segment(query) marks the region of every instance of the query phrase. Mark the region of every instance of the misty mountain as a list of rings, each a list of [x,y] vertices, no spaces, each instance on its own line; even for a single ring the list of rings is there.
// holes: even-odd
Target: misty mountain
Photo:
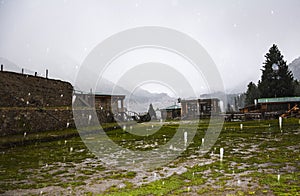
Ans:
[[[1,57],[0,58],[0,64],[3,65],[3,71],[9,71],[18,73],[22,73],[22,67],[19,66],[5,58]],[[34,75],[34,71],[28,70],[29,69],[24,69],[24,73],[27,74]]]
[[[24,74],[34,75],[36,71],[38,76],[45,77],[46,73],[46,69],[48,69],[48,77],[53,79],[57,79],[69,82],[73,84],[75,80],[75,75],[76,74],[69,70],[75,69],[73,65],[78,65],[76,62],[69,58],[62,58],[64,57],[61,53],[60,57],[58,54],[56,59],[54,60],[46,60],[45,62],[41,63],[37,63],[33,65],[32,65],[30,69],[24,69]],[[5,58],[1,57],[0,58],[0,64],[3,64],[4,67],[4,71],[10,71],[18,73],[22,73],[22,65],[18,65],[15,63]],[[44,66],[37,66],[41,64]],[[42,62],[42,58],[40,61]],[[47,66],[45,65],[43,64],[47,64]]]
[[[213,92],[215,93],[206,94],[202,94],[200,97],[203,99],[216,98],[220,99],[221,102],[222,100],[222,106],[220,106],[222,111],[233,111],[238,112],[240,108],[242,108],[244,107],[245,95],[244,93],[226,93],[224,96],[224,93],[220,92]],[[223,105],[223,109],[222,107]]]
[[[249,84],[249,80],[245,80],[247,81],[239,82],[233,87],[229,89],[226,89],[226,94],[237,94],[242,93],[247,91],[247,85]]]
[[[150,104],[152,103],[155,109],[159,108],[159,109],[167,107],[174,104],[177,99],[169,96],[165,93],[152,93],[148,91],[141,88],[137,88],[134,92],[130,92],[124,88],[116,85],[112,82],[106,79],[102,79],[100,85],[92,92],[95,93],[104,94],[125,95],[125,105],[130,111],[141,112],[147,112]],[[66,71],[66,67],[71,67],[69,66],[58,66],[61,67],[59,70],[55,70],[55,73],[50,74],[49,78],[53,78],[53,75],[64,81],[70,81],[72,84],[74,80],[72,75],[67,74],[71,72]],[[9,71],[19,73],[23,72],[21,67],[12,62],[7,59],[0,57],[0,62],[3,66],[3,71]],[[27,74],[34,75],[34,71],[28,69],[24,69],[24,73]],[[88,86],[82,85],[86,93],[90,92],[86,89],[91,89]],[[57,71],[63,75],[57,76],[56,74]],[[62,64],[70,64],[70,62],[65,62]],[[77,90],[81,90],[75,87],[73,87]],[[39,77],[42,75],[38,73]],[[51,73],[51,69],[50,72]]]
[[[300,80],[300,57],[299,57],[294,60],[288,65],[290,69],[293,73],[295,79]]]
[[[166,93],[152,93],[148,91],[141,88],[136,88],[134,92],[131,92],[120,86],[115,85],[114,83],[108,80],[104,79],[102,79],[100,84],[96,89],[96,93],[107,94],[120,95],[124,95],[126,96],[124,102],[125,106],[129,111],[142,112],[147,112],[150,104],[152,104],[155,110],[156,109],[162,109],[174,104],[177,100],[177,98],[173,98],[171,97]]]

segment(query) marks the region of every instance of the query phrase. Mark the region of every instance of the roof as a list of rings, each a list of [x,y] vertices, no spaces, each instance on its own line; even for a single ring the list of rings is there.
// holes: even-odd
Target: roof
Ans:
[[[300,102],[300,97],[282,97],[278,98],[262,98],[258,99],[258,103],[276,103],[291,102]]]
[[[215,100],[219,101],[219,99],[217,98],[199,98],[201,99],[198,98],[196,99],[182,99],[181,102],[207,102],[208,101]]]
[[[76,90],[74,90],[75,94],[84,95],[98,97],[116,97],[125,99],[126,95],[109,94],[104,94],[99,92],[87,93],[82,91]]]
[[[125,98],[125,95],[116,95],[112,94],[114,95],[106,94],[102,94],[94,93],[96,94],[92,94],[96,97],[114,97]]]
[[[173,105],[171,106],[167,106],[169,107],[162,109],[165,110],[172,110],[181,109],[181,106],[177,105]]]
[[[199,99],[190,99],[186,100],[185,99],[181,100],[181,103],[190,102],[198,102]]]

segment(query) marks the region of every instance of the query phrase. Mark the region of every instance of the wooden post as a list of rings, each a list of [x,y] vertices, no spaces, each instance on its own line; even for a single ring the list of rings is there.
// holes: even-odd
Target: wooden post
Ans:
[[[1,71],[3,71],[3,64],[1,64]]]
[[[37,76],[37,72],[35,72],[35,78]]]
[[[24,69],[22,67],[22,76],[24,73]]]
[[[46,69],[46,77],[48,80],[48,69]]]

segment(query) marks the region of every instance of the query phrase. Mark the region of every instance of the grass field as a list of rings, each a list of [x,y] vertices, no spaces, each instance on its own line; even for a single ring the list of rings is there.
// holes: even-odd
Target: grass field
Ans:
[[[196,133],[192,141],[185,151],[174,160],[156,169],[138,170],[119,170],[105,164],[91,153],[79,137],[56,137],[56,140],[43,140],[43,135],[39,135],[38,141],[35,134],[25,136],[31,138],[29,142],[23,144],[17,141],[24,140],[24,136],[18,136],[12,139],[8,138],[2,140],[5,145],[1,148],[0,183],[0,190],[2,194],[26,194],[30,195],[45,194],[51,195],[55,194],[118,195],[223,195],[300,195],[300,128],[299,119],[284,119],[282,131],[278,128],[278,120],[238,122],[228,122],[224,123],[222,131],[213,147],[205,154],[198,153],[208,125],[208,120],[201,120],[197,127]],[[165,123],[155,134],[143,136],[137,136],[120,129],[111,130],[106,133],[116,144],[128,149],[138,151],[147,151],[155,149],[169,141],[177,131],[178,121]],[[137,129],[147,130],[156,125],[146,123],[138,125]],[[185,122],[184,129],[188,132],[194,125]],[[224,159],[220,160],[220,148],[224,148]],[[76,135],[76,130],[67,130],[66,134]],[[19,145],[6,145],[11,141]],[[239,129],[242,122],[243,130]],[[65,132],[54,133],[58,135]]]

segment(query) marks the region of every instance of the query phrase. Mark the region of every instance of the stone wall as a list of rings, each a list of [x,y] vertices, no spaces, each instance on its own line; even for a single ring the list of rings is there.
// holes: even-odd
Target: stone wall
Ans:
[[[63,81],[28,75],[11,72],[0,71],[0,136],[19,134],[29,134],[32,132],[39,132],[53,130],[60,130],[68,128],[75,128],[72,109],[72,104],[73,88],[70,83]],[[93,119],[103,123],[108,123],[115,122],[114,116],[111,111],[102,110],[98,108],[96,111],[98,119]],[[79,116],[84,120],[88,121],[88,116],[84,115],[85,111],[81,111],[83,116]]]
[[[72,96],[73,88],[70,83],[58,80],[49,79],[28,75],[24,75],[16,73],[10,72],[0,72],[0,107],[55,107],[70,106],[72,103]]]
[[[73,88],[71,84],[67,82],[28,75],[2,71],[0,74],[0,136],[21,133],[27,133],[41,131],[64,129],[68,127],[74,127],[72,112],[72,98]]]
[[[25,132],[28,134],[34,132],[38,132],[52,130],[60,130],[71,127],[74,127],[74,124],[72,114],[72,110],[68,109],[69,110],[53,109],[41,110],[34,108],[25,108],[23,109],[17,108],[13,109],[0,109],[0,113],[1,117],[0,122],[1,125],[0,130],[0,136],[16,134],[24,134]]]

